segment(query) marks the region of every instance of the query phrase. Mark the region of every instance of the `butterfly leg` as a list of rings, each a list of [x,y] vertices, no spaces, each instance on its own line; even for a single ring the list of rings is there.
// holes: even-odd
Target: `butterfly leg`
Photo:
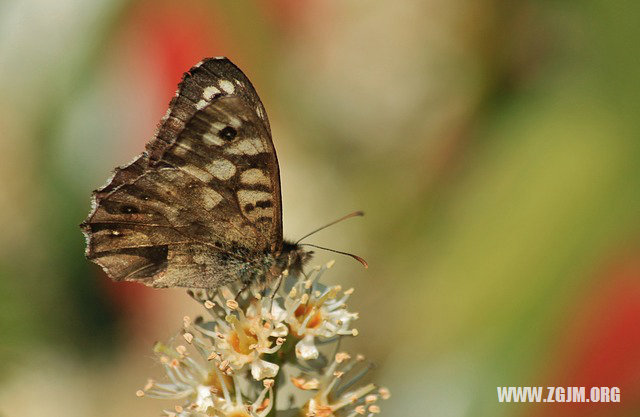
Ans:
[[[282,283],[284,277],[281,273],[277,278],[277,282],[275,286],[272,291],[272,292],[270,296],[272,300],[274,300],[273,299],[277,293]]]
[[[273,311],[273,306],[274,298],[278,291],[283,280],[283,276],[284,275],[280,274],[277,279],[277,282],[271,293],[270,298],[270,311]]]
[[[235,298],[236,302],[240,296],[249,286],[251,282],[249,281],[245,281],[244,280],[243,285],[236,295]]]

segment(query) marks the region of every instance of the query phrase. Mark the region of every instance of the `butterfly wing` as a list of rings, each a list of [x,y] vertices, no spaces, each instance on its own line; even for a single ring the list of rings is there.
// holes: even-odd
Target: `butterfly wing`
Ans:
[[[134,280],[156,287],[176,286],[214,288],[239,278],[252,262],[256,262],[266,253],[278,253],[282,248],[282,229],[280,183],[277,159],[264,107],[246,76],[226,58],[204,60],[186,73],[154,139],[147,146],[147,150],[130,164],[116,169],[114,176],[106,185],[94,192],[93,209],[82,226],[87,238],[87,257],[102,267],[113,280]]]

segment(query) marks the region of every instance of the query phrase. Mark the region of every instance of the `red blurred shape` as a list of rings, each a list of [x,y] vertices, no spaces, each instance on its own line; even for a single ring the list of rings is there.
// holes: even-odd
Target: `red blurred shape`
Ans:
[[[153,108],[145,114],[158,115],[152,121],[142,117],[137,122],[144,125],[142,131],[151,132],[155,124],[159,122],[175,92],[183,73],[187,71],[204,57],[226,55],[233,49],[229,47],[230,43],[225,34],[223,20],[211,2],[199,1],[183,2],[143,1],[134,6],[124,18],[122,26],[114,37],[115,41],[113,59],[125,60],[127,68],[135,72],[133,76],[136,91],[131,91],[132,95],[142,94],[155,98],[152,103]],[[163,308],[153,301],[159,294],[137,283],[115,283],[105,280],[105,291],[119,310],[130,322],[139,322],[141,318],[151,318],[154,314],[154,308]],[[138,131],[131,131],[131,143],[147,142],[151,136],[140,135]]]
[[[172,98],[182,74],[204,57],[227,55],[232,48],[224,29],[224,19],[214,9],[211,2],[159,2],[147,1],[139,4],[132,13],[131,30],[136,31],[144,49],[139,52],[141,64],[147,67],[150,73],[159,76],[161,82],[157,87],[166,94],[167,100],[162,102],[163,107]]]
[[[587,387],[586,394],[588,399],[589,388],[594,386],[619,387],[621,391],[621,403],[543,404],[532,405],[532,416],[595,416],[610,417],[640,415],[640,257],[635,249],[635,253],[625,255],[606,270],[595,286],[580,303],[575,314],[570,315],[566,330],[559,342],[555,357],[550,361],[554,369],[543,379],[550,385]]]

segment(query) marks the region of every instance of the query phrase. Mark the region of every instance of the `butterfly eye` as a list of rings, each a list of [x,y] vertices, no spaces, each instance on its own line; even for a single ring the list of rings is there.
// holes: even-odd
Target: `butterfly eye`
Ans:
[[[227,126],[226,127],[220,130],[218,134],[220,138],[224,139],[229,141],[235,138],[237,134],[237,132],[233,127]]]

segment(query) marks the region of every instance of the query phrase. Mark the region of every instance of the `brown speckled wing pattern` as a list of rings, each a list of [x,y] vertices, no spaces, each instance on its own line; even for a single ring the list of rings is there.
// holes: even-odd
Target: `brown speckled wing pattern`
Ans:
[[[86,256],[102,267],[112,279],[138,281],[153,287],[173,287],[214,288],[239,279],[251,264],[259,264],[264,255],[281,253],[283,243],[280,183],[278,163],[265,110],[256,92],[246,76],[226,58],[209,58],[196,65],[185,75],[154,138],[146,147],[146,151],[129,164],[118,168],[107,184],[94,192],[91,212],[81,226],[87,240]]]

